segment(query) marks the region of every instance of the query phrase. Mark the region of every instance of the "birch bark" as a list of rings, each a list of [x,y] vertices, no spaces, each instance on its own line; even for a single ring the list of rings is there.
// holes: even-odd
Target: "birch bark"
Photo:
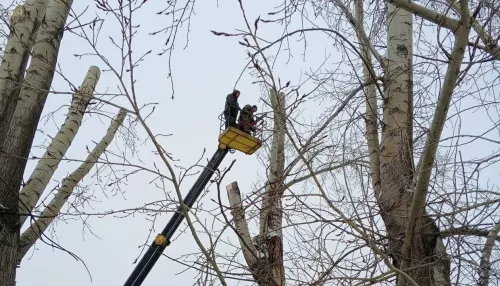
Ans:
[[[20,192],[20,201],[19,208],[21,214],[29,214],[34,208],[61,161],[72,143],[78,131],[84,116],[86,108],[93,95],[95,88],[100,76],[100,72],[99,67],[91,66],[88,71],[80,88],[74,95],[65,120],[58,132],[53,138],[45,153],[39,161],[35,169]],[[27,217],[26,215],[20,215],[20,225],[23,225]]]
[[[40,217],[21,235],[20,242],[20,248],[18,254],[18,261],[20,262],[26,253],[35,243],[57,216],[64,205],[72,194],[74,189],[78,184],[90,171],[112,141],[118,129],[124,121],[126,115],[126,111],[121,109],[111,123],[106,133],[99,142],[93,149],[84,161],[78,168],[62,181],[61,187],[42,213]]]
[[[2,145],[9,122],[14,112],[21,85],[24,78],[26,67],[37,31],[40,25],[41,18],[45,15],[46,7],[50,0],[27,0],[24,4],[16,7],[13,12],[10,21],[10,25],[11,31],[9,35],[0,66],[0,146]]]
[[[33,48],[33,56],[24,81],[12,116],[8,122],[8,126],[3,126],[0,159],[0,209],[0,286],[11,286],[15,284],[15,274],[18,248],[19,244],[19,218],[18,214],[19,196],[19,191],[24,170],[36,129],[53,77],[57,60],[57,56],[63,33],[63,29],[73,0],[51,0],[47,7],[44,20],[41,24],[37,34]]]
[[[285,156],[284,152],[285,136],[285,96],[282,92],[278,94],[274,89],[270,89],[270,97],[274,115],[274,131],[271,145],[270,166],[260,216],[260,224],[259,241],[264,244],[268,254],[268,261],[273,279],[279,286],[285,285],[283,258],[282,223],[282,201],[284,173]]]

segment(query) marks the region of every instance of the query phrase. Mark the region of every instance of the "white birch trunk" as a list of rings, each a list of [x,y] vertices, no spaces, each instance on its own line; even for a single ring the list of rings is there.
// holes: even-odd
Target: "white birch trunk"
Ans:
[[[241,195],[237,182],[234,182],[226,186],[226,187],[232,215],[234,219],[234,223],[235,227],[246,263],[255,280],[259,286],[275,285],[274,281],[270,281],[267,279],[272,278],[267,260],[267,253],[261,251],[254,246],[250,235],[247,221],[245,216],[245,212],[242,204]]]
[[[412,66],[413,43],[412,14],[406,10],[400,9],[388,3],[387,20],[387,64],[383,113],[383,119],[380,164],[381,188],[377,198],[388,234],[390,247],[388,251],[393,260],[393,264],[398,268],[402,268],[402,257],[401,253],[403,236],[406,225],[409,208],[410,196],[408,189],[412,189],[413,176],[412,131],[413,83]],[[429,269],[424,269],[420,272],[416,271],[408,274],[420,285],[430,285],[430,276],[421,273]],[[419,260],[426,256],[421,253],[413,253],[416,265],[420,264]]]
[[[21,189],[19,208],[21,214],[29,214],[34,208],[61,161],[72,143],[78,131],[84,116],[86,108],[93,95],[95,88],[100,76],[100,72],[99,67],[91,66],[88,71],[80,88],[74,95],[65,120],[58,132],[52,140],[45,153],[38,163],[35,169],[27,181],[25,186]],[[28,215],[20,215],[20,225],[23,225]]]
[[[72,2],[71,0],[52,0],[47,7],[44,21],[38,30],[33,48],[33,56],[18,97],[13,98],[17,101],[15,108],[10,104],[8,111],[9,118],[3,118],[5,124],[1,127],[0,142],[0,149],[9,156],[0,156],[0,177],[4,179],[0,187],[0,202],[5,209],[0,220],[0,286],[11,286],[15,284],[16,266],[19,243],[19,219],[18,215],[19,193],[22,178],[27,161],[23,159],[28,157],[37,126],[52,80],[57,60],[57,55],[63,32],[64,25]],[[17,12],[21,17],[23,13],[21,8]],[[14,109],[12,118],[9,114]],[[25,64],[21,63],[21,69]],[[29,51],[29,46],[25,49]]]
[[[40,217],[22,234],[20,241],[20,247],[18,255],[19,262],[21,261],[25,254],[55,219],[64,205],[72,194],[74,189],[78,184],[89,172],[112,141],[118,129],[123,122],[126,115],[126,111],[121,109],[111,123],[105,135],[90,153],[82,164],[72,173],[62,181],[61,187],[42,213]]]
[[[282,223],[282,201],[285,157],[284,155],[286,121],[285,120],[285,95],[282,93],[277,94],[272,88],[269,93],[274,114],[274,131],[271,145],[270,164],[267,183],[261,209],[260,218],[260,237],[259,241],[267,240],[267,246],[268,260],[274,281],[279,286],[285,285],[283,258]]]
[[[19,94],[30,52],[33,46],[34,39],[41,20],[45,13],[47,4],[50,0],[28,0],[22,5],[18,5],[13,12],[10,21],[10,25],[11,31],[9,35],[0,66],[0,147],[4,139],[7,127],[15,109],[17,103],[16,98]]]
[[[421,247],[429,253],[429,250],[433,250],[432,254],[436,255],[430,260],[434,262],[432,270],[426,272],[433,275],[430,283],[424,285],[450,285],[450,262],[445,252],[441,238],[438,237],[432,241],[426,241],[417,236],[432,237],[431,233],[439,232],[434,222],[430,223],[425,211],[425,202],[435,156],[437,152],[438,145],[447,115],[449,107],[456,84],[468,41],[468,37],[471,27],[467,0],[463,0],[460,4],[460,13],[461,17],[458,28],[455,32],[455,38],[454,45],[450,60],[440,93],[422,156],[418,177],[410,207],[404,242],[402,249],[403,262],[411,266],[410,261],[414,261],[415,248],[424,243]],[[433,246],[434,249],[425,249]]]

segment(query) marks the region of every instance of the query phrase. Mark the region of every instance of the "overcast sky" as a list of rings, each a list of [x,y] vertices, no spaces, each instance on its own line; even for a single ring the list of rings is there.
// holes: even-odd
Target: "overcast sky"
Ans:
[[[237,1],[197,1],[190,28],[189,45],[185,50],[186,28],[179,31],[172,63],[175,88],[175,100],[171,99],[171,90],[166,57],[155,56],[164,46],[165,36],[150,36],[149,33],[169,25],[171,18],[155,14],[164,7],[159,1],[150,0],[134,15],[133,23],[141,26],[134,40],[134,54],[136,58],[152,48],[152,52],[135,71],[137,82],[135,86],[140,104],[158,103],[155,113],[147,119],[153,133],[172,134],[172,136],[159,138],[165,149],[178,159],[177,165],[187,168],[198,161],[205,147],[206,153],[201,163],[205,164],[216,149],[219,126],[218,115],[223,111],[225,96],[232,90],[246,63],[246,49],[237,43],[241,38],[215,37],[209,30],[233,32],[237,29],[246,29]],[[82,259],[92,276],[92,282],[83,264],[66,253],[40,242],[36,243],[36,251],[29,251],[18,272],[18,285],[75,285],[122,285],[133,269],[133,261],[140,253],[142,243],[150,244],[154,235],[160,231],[171,217],[171,213],[164,213],[156,217],[155,231],[148,237],[152,224],[147,215],[137,214],[123,218],[118,216],[90,217],[85,221],[92,229],[84,228],[80,217],[56,224],[53,233],[46,233],[61,245]],[[122,186],[123,193],[110,188],[101,189],[95,178],[86,177],[83,183],[90,185],[85,195],[92,194],[94,201],[78,209],[90,213],[141,207],[146,203],[165,200],[165,192],[149,183],[155,176],[144,171],[129,176]],[[96,65],[103,71],[97,89],[97,93],[117,93],[118,80],[111,72],[103,72],[107,68],[98,57],[75,58],[73,54],[83,54],[91,51],[87,42],[66,31],[58,59],[64,76],[76,85],[80,85],[90,65]],[[309,33],[306,62],[302,59],[303,43],[295,43],[296,39],[291,40],[294,56],[287,65],[285,55],[274,65],[274,71],[284,83],[289,80],[296,84],[305,79],[303,73],[310,68],[315,69],[330,55],[329,63],[340,61],[340,52],[323,36]],[[251,191],[258,178],[264,176],[264,171],[257,157],[236,153],[227,156],[220,168],[226,167],[236,158],[236,163],[222,184],[222,202],[228,204],[224,186],[237,180],[244,193]],[[91,149],[106,131],[110,119],[106,117],[92,114],[86,116],[78,135],[67,154],[67,158],[82,159],[86,157],[86,148]],[[143,285],[190,285],[195,282],[193,271],[181,272],[186,267],[166,257],[161,257]],[[50,94],[43,114],[57,111],[53,119],[41,122],[34,145],[47,144],[48,137],[55,134],[66,113],[66,107],[59,108],[70,103],[70,95]],[[121,135],[116,137],[108,151],[127,151],[127,160],[153,169],[153,161],[165,174],[167,170],[153,152],[154,147],[148,142],[145,146],[138,142],[136,148],[139,154],[133,154],[125,144],[126,129],[121,129]],[[108,35],[119,39],[119,27],[113,16],[107,15],[97,48],[117,67],[121,53],[108,41]],[[189,231],[180,234],[186,228],[184,223],[176,234],[176,238],[164,253],[173,258],[200,251]],[[263,94],[258,85],[252,83],[255,79],[245,71],[237,86],[241,91],[240,104],[257,104],[261,111],[264,105],[259,99]],[[263,17],[282,1],[248,1],[244,1],[248,19],[252,23],[259,14]],[[309,102],[307,111],[303,117],[315,122],[323,109],[332,107],[329,103]],[[267,26],[261,25],[258,35],[270,41],[283,34],[283,28],[278,25]],[[211,200],[217,200],[217,189],[212,184],[209,194],[202,199],[203,209],[218,212],[217,205]],[[78,162],[63,162],[52,179],[60,181],[78,166]],[[57,74],[53,83],[54,90],[68,91],[68,84]],[[97,9],[93,2],[80,20],[86,22],[94,18]],[[74,1],[73,10],[78,14],[85,10],[91,1]],[[186,194],[196,177],[187,177],[181,184],[182,193]],[[208,227],[212,226],[213,215],[208,212],[199,215]],[[475,128],[474,120],[461,122],[464,128]],[[219,252],[234,251],[233,247],[220,244]],[[48,192],[56,185],[54,181],[46,190],[46,202],[53,196]],[[108,115],[114,116],[118,109],[107,106]],[[33,155],[42,156],[43,149],[33,148]],[[129,107],[123,99],[115,98],[113,102]],[[136,131],[142,140],[146,137],[140,126]],[[32,161],[26,171],[26,179],[35,165]],[[478,149],[475,155],[479,156],[490,151]],[[172,187],[167,185],[165,189],[175,198]],[[134,169],[117,167],[115,171],[125,170],[129,172]],[[486,114],[475,114],[476,121]],[[202,240],[207,243],[207,237],[203,235]],[[105,179],[110,171],[104,171]],[[306,83],[303,92],[308,92]],[[236,244],[237,240],[233,237],[232,242]],[[114,157],[114,162],[122,162]],[[240,285],[250,285],[243,281]]]

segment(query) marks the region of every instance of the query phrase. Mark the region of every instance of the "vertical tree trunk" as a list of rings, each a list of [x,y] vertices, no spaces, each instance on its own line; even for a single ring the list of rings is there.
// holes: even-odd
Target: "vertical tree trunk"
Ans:
[[[46,15],[37,35],[33,49],[33,56],[12,118],[10,122],[1,147],[0,160],[0,206],[1,210],[0,217],[0,286],[13,286],[15,282],[15,273],[19,240],[19,230],[18,203],[20,185],[26,164],[26,159],[29,153],[41,113],[51,85],[57,60],[57,56],[65,22],[72,4],[72,0],[52,0],[47,7]]]
[[[389,253],[393,260],[394,265],[399,268],[401,264],[401,249],[407,223],[407,218],[411,199],[409,191],[412,187],[413,173],[411,142],[411,102],[413,89],[412,74],[412,14],[388,3],[388,9],[387,24],[388,44],[387,48],[388,60],[386,80],[385,100],[383,108],[383,120],[380,164],[381,174],[381,189],[378,197],[383,217],[390,241]],[[423,276],[418,279],[411,275],[421,285],[429,285]]]
[[[422,224],[418,226],[419,230],[415,232],[412,246],[408,258],[409,264],[404,266],[402,250],[412,197],[414,170],[412,146],[413,92],[412,67],[412,13],[388,4],[388,60],[383,120],[380,165],[381,173],[381,188],[378,200],[390,242],[389,252],[396,267],[401,268],[414,267],[408,273],[420,286],[435,285],[437,280],[444,285],[449,285],[449,265],[447,260],[438,258],[436,254],[437,249],[442,255],[444,248],[441,241],[437,236],[438,229],[434,221],[425,215]],[[435,267],[441,267],[440,273],[445,273],[448,268],[447,280],[436,276]]]
[[[284,152],[285,134],[285,97],[283,93],[278,93],[271,88],[270,97],[274,115],[274,132],[271,147],[270,165],[267,184],[263,198],[262,207],[260,215],[260,235],[259,243],[265,243],[268,257],[268,261],[274,282],[279,286],[285,285],[283,258],[282,223],[282,203],[284,166],[285,162]]]
[[[17,100],[23,79],[30,53],[41,19],[45,13],[47,4],[50,0],[27,0],[24,4],[16,7],[13,12],[10,21],[10,32],[0,66],[0,146],[1,146],[8,128],[9,121],[13,114],[16,106]]]
[[[248,223],[245,216],[245,211],[242,204],[241,194],[237,182],[234,182],[226,186],[226,187],[232,215],[234,220],[234,224],[246,263],[255,280],[259,286],[275,286],[276,284],[272,278],[268,265],[267,256],[267,251],[259,251],[253,243],[249,232]]]

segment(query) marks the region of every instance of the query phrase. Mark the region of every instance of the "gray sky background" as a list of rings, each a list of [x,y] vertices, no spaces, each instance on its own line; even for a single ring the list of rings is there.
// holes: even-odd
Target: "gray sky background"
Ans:
[[[172,101],[170,82],[166,77],[168,72],[166,56],[157,57],[167,37],[159,35],[151,37],[147,34],[170,24],[170,17],[155,15],[163,6],[161,2],[149,0],[134,16],[133,23],[142,25],[134,39],[134,54],[136,58],[150,49],[154,50],[135,71],[137,96],[141,103],[158,102],[155,113],[147,120],[154,133],[173,134],[159,139],[167,151],[171,152],[182,167],[188,167],[195,163],[206,147],[203,165],[216,149],[219,126],[218,116],[223,109],[225,96],[230,92],[246,63],[246,49],[236,42],[242,38],[215,37],[209,30],[233,32],[235,28],[246,29],[237,1],[212,1],[198,1],[192,18],[189,45],[184,51],[186,28],[179,31],[172,63],[176,96]],[[84,260],[92,275],[92,284],[84,266],[66,253],[39,242],[23,261],[18,272],[18,285],[122,285],[134,267],[132,263],[140,252],[139,246],[150,243],[155,234],[160,231],[171,217],[171,213],[162,213],[157,219],[152,237],[147,237],[152,224],[143,213],[123,218],[108,216],[101,218],[92,215],[88,220],[92,233],[84,227],[77,216],[74,221],[56,223],[54,240]],[[165,199],[165,192],[148,183],[155,177],[145,172],[140,172],[128,178],[120,193],[109,189],[103,191],[89,175],[84,180],[97,200],[83,209],[90,213],[139,207],[150,202]],[[308,41],[306,62],[302,57],[304,43],[296,43],[297,37],[291,38],[293,57],[287,65],[287,56],[282,55],[273,68],[284,84],[289,79],[295,85],[306,79],[303,73],[310,68],[315,69],[330,55],[329,64],[340,61],[340,53],[322,33],[310,33],[307,37]],[[59,56],[59,63],[65,76],[75,85],[80,85],[90,65],[96,65],[103,71],[107,68],[97,57],[76,58],[72,55],[90,52],[89,44],[72,34],[65,33]],[[243,192],[249,192],[265,173],[257,157],[236,153],[227,156],[220,168],[227,167],[234,158],[237,162],[222,184],[222,201],[227,205],[227,196],[224,187],[232,181],[238,181]],[[85,147],[91,148],[105,134],[110,118],[92,114],[87,116],[75,140],[67,154],[67,158],[82,159],[86,156]],[[195,272],[189,271],[179,274],[185,267],[163,256],[157,263],[143,285],[192,285]],[[42,144],[55,134],[66,113],[66,107],[57,110],[63,104],[70,104],[70,95],[50,94],[43,114],[58,110],[54,118],[39,127],[44,133],[38,133],[34,145]],[[105,20],[98,48],[116,67],[119,63],[120,52],[110,44],[107,36],[112,36],[119,40],[119,27],[115,19],[108,15]],[[257,100],[264,94],[257,84],[251,84],[255,79],[245,72],[237,87],[242,93],[240,104],[257,103],[261,112],[264,105]],[[165,254],[173,258],[199,251],[188,229],[166,249]],[[127,149],[127,159],[153,169],[153,161],[166,174],[166,169],[152,151],[152,143],[136,146],[143,164]],[[243,1],[251,25],[258,15],[263,17],[282,1]],[[335,107],[334,103],[309,101],[305,104],[306,112],[301,115],[303,121],[315,122],[324,109]],[[98,93],[117,93],[117,79],[111,72],[102,72],[97,88]],[[259,36],[269,40],[277,39],[283,32],[284,26],[260,24]],[[80,13],[90,5],[80,21],[87,22],[95,16],[95,4],[85,1],[75,1],[73,11]],[[478,129],[477,122],[488,119],[486,113],[472,114],[460,123],[465,130]],[[217,205],[210,200],[217,200],[217,189],[212,184],[209,194],[202,198],[203,209],[218,212]],[[78,166],[78,162],[63,162],[52,179],[61,180]],[[57,74],[52,87],[58,91],[68,91],[68,84]],[[116,137],[108,151],[125,150],[124,137]],[[472,154],[464,154],[464,158],[488,154],[492,150],[484,145]],[[182,184],[183,196],[187,193],[196,177],[187,177]],[[199,216],[210,228],[213,216],[205,213]],[[29,162],[25,177],[29,176],[36,162]],[[52,198],[49,192],[55,185],[54,181],[46,190],[47,202]],[[113,107],[105,107],[112,117],[118,111]],[[41,156],[44,150],[33,148],[33,155]],[[308,92],[313,83],[307,83],[300,93]],[[232,251],[232,247],[221,245],[219,251]],[[123,99],[113,99],[114,102],[128,106]],[[166,191],[176,198],[172,188],[167,185]],[[447,126],[444,136],[451,134],[452,126]],[[142,140],[145,134],[139,126],[138,133]],[[491,171],[485,177],[495,176],[499,173]],[[301,23],[293,23],[291,29],[298,28]],[[237,242],[236,236],[231,235],[233,244]],[[494,129],[493,137],[498,137],[498,130]],[[202,239],[207,247],[207,237],[203,235]],[[184,223],[177,233],[186,228]],[[121,162],[116,157],[111,160]]]

